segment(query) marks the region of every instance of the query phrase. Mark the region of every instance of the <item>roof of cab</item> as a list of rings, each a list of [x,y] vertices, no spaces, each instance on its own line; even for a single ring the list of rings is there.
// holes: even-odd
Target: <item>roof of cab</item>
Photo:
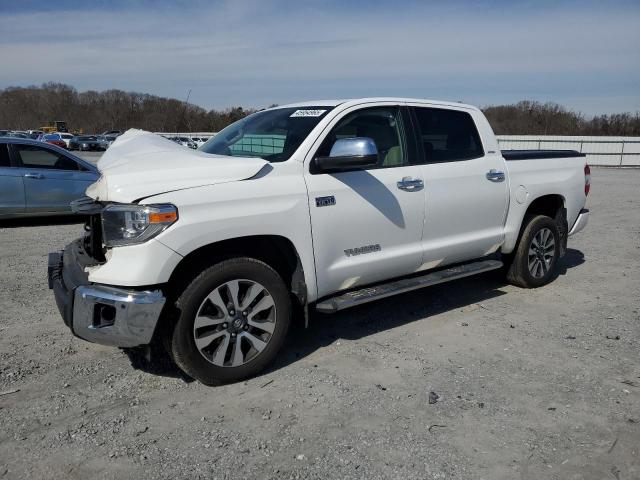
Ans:
[[[346,104],[354,105],[378,102],[416,103],[443,106],[472,109],[477,110],[475,106],[458,102],[411,98],[395,97],[364,97],[362,98],[323,100],[316,100],[292,103],[284,105],[280,105],[273,108],[298,108],[324,106],[331,107],[335,107],[339,105]]]

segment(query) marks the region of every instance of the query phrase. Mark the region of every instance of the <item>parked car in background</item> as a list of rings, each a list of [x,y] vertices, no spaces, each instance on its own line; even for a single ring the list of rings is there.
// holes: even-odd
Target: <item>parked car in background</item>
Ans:
[[[65,142],[67,150],[69,148],[69,144],[72,139],[73,139],[74,135],[69,133],[57,132],[61,139],[61,140]]]
[[[196,143],[189,138],[187,137],[173,137],[172,140],[179,144],[187,147],[192,149],[196,149],[197,147]]]
[[[39,140],[43,142],[52,144],[57,146],[61,148],[67,149],[67,143],[61,138],[60,134],[54,133],[56,134],[43,134]]]
[[[70,140],[69,145],[69,150],[91,151],[95,151],[104,150],[100,143],[97,136],[86,136],[75,136]]]
[[[0,130],[0,137],[7,136],[12,132],[8,130]]]
[[[27,130],[27,132],[29,136],[29,138],[36,140],[39,136],[44,134],[44,132],[40,130]]]
[[[205,143],[210,138],[206,137],[191,137],[191,140],[195,143],[197,148],[198,148]]]
[[[24,132],[17,132],[13,131],[15,132],[11,132],[8,136],[15,138],[29,138],[27,134]]]
[[[102,149],[107,150],[111,145],[117,139],[117,135],[102,135],[97,137],[99,143]]]
[[[24,216],[40,216],[66,214],[71,214],[70,202],[84,195],[85,189],[99,178],[99,172],[95,166],[52,144],[39,142],[34,140],[9,137],[2,137],[0,141],[0,218]]]
[[[118,136],[122,134],[123,132],[119,130],[108,130],[106,131],[101,133],[101,136]]]

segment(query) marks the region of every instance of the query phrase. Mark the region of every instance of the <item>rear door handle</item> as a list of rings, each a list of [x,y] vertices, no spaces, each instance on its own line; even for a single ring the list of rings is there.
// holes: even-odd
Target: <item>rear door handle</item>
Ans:
[[[505,180],[505,176],[504,172],[495,169],[491,169],[486,175],[487,179],[493,182],[501,182]]]
[[[403,177],[402,180],[397,182],[397,187],[402,190],[407,191],[417,191],[421,190],[424,186],[423,179],[414,179],[410,177]]]
[[[23,175],[25,178],[38,179],[44,179],[44,175],[43,174],[35,173],[27,173]]]

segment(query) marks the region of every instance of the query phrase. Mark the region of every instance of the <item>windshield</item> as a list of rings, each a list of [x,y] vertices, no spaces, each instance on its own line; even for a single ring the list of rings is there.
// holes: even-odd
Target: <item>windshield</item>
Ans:
[[[231,156],[259,157],[271,162],[279,162],[287,160],[296,150],[311,131],[333,107],[321,106],[311,106],[296,108],[281,108],[257,112],[228,126],[201,146],[198,150],[208,153]]]

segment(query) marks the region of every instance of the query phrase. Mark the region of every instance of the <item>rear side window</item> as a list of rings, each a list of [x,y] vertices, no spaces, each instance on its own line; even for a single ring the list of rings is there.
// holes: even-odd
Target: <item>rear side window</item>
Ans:
[[[415,115],[417,122],[417,130],[418,140],[421,144],[425,163],[429,163],[467,160],[482,157],[484,154],[479,135],[471,115],[465,112],[450,110],[430,108],[414,108]]]
[[[63,170],[71,170],[76,171],[80,169],[77,162],[58,153],[38,146],[30,145],[15,145],[16,150],[23,166],[26,168]]]
[[[6,167],[10,167],[11,166],[7,144],[0,143],[0,168]]]

